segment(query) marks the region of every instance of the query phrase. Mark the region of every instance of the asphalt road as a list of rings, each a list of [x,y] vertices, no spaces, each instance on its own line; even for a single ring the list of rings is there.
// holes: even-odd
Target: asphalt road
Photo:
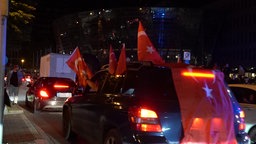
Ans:
[[[77,144],[75,143],[83,144],[87,144],[87,142],[82,138],[78,136],[74,141],[70,142],[69,142],[66,140],[64,138],[62,134],[62,112],[52,112],[43,111],[39,113],[34,114],[31,108],[26,107],[25,104],[25,94],[28,88],[24,83],[20,88],[19,91],[19,105],[24,109],[24,113],[27,118],[32,122],[34,123],[44,131],[51,139],[54,143],[59,144]]]

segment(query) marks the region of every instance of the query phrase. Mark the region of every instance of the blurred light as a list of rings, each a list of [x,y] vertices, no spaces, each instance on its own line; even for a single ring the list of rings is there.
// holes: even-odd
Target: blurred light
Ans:
[[[212,73],[208,73],[200,72],[192,72],[188,71],[186,72],[182,72],[183,77],[184,76],[199,77],[209,78],[213,78],[216,76]]]

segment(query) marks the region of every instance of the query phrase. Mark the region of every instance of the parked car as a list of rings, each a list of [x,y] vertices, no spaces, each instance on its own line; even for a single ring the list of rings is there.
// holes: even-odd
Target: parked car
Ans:
[[[62,108],[65,100],[72,95],[76,87],[76,83],[72,80],[68,78],[56,77],[41,77],[32,84],[30,83],[27,85],[29,88],[26,93],[25,100],[25,104],[30,107],[33,108],[34,112],[42,111],[43,110],[47,110],[62,111]]]
[[[256,85],[250,84],[229,84],[229,86],[234,94],[237,100],[240,104],[245,112],[246,117],[245,120],[246,128],[245,130],[249,135],[251,139],[252,143],[256,143]]]
[[[91,90],[88,85],[83,94],[76,94],[67,99],[63,107],[63,129],[64,137],[70,141],[74,141],[77,135],[82,136],[90,144],[119,144],[123,143],[140,144],[149,144],[190,143],[249,143],[250,139],[244,129],[244,114],[239,104],[233,96],[223,80],[223,73],[216,71],[193,67],[185,64],[173,64],[155,65],[151,63],[143,62],[135,62],[131,63],[127,63],[127,71],[122,75],[110,75],[107,70],[101,70],[95,74],[91,81],[95,82],[98,86],[97,90]]]

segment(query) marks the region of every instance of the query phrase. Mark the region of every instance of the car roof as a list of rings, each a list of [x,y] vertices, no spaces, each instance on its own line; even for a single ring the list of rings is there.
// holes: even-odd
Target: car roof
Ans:
[[[256,85],[252,84],[228,84],[229,87],[239,87],[251,89],[256,91]]]

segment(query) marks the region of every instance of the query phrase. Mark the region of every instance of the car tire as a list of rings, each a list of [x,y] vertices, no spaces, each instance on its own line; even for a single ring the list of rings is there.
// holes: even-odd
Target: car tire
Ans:
[[[248,132],[250,133],[248,133],[251,140],[251,144],[255,144],[256,142],[256,127],[254,127]]]
[[[64,138],[69,141],[73,141],[71,140],[75,139],[76,135],[72,130],[70,115],[70,111],[68,109],[64,109],[63,111],[62,126]]]
[[[106,135],[104,139],[104,144],[122,144],[121,137],[118,132],[117,130],[113,129],[111,129]]]

